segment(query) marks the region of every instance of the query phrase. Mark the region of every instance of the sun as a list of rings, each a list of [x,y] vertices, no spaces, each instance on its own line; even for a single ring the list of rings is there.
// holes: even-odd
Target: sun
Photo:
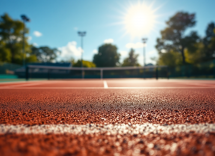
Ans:
[[[155,17],[154,12],[151,7],[146,5],[143,3],[138,3],[138,4],[130,6],[127,10],[127,11],[124,16],[124,22],[123,22],[125,26],[126,32],[130,34],[133,37],[137,37],[142,36],[149,33],[153,28],[155,24]]]

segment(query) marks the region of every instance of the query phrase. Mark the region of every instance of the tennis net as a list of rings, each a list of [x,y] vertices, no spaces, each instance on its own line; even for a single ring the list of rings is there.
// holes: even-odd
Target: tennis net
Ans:
[[[167,78],[168,76],[168,71],[166,66],[156,66],[136,67],[125,67],[95,68],[89,68],[69,67],[63,67],[43,66],[39,66],[29,65],[27,66],[21,70],[16,72],[16,74],[20,77],[28,79],[33,78],[57,79],[62,79],[83,78],[83,79],[90,78],[101,78],[99,79],[108,78],[157,78],[157,79],[162,77]]]

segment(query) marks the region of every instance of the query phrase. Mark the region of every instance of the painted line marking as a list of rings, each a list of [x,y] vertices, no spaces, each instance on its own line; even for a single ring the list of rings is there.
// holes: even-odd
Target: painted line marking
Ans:
[[[102,81],[104,82],[104,88],[108,88],[107,82],[106,81]]]
[[[135,125],[127,124],[118,124],[113,125],[113,124],[98,125],[94,124],[78,125],[67,124],[49,125],[36,125],[32,126],[26,125],[8,125],[0,124],[0,134],[5,134],[9,133],[18,134],[50,134],[48,133],[57,134],[66,134],[64,133],[80,135],[85,134],[105,134],[109,135],[126,134],[131,134],[129,135],[138,134],[147,135],[151,133],[158,134],[186,133],[193,132],[204,134],[205,133],[211,132],[215,132],[215,124],[186,124],[164,125],[154,124],[148,123],[144,123],[146,124],[133,124]]]
[[[33,86],[31,85],[35,86],[33,85],[39,85],[47,82],[34,82],[30,83],[32,82],[27,82],[27,84],[21,84],[9,86],[5,86],[0,88],[1,89],[10,89],[18,87]]]
[[[215,87],[107,87],[109,88],[105,88],[106,89],[215,89]],[[12,87],[1,87],[0,90],[3,89],[1,90],[6,89],[105,89],[103,88],[105,87],[17,87],[19,86],[15,87],[16,86]]]
[[[201,82],[199,83],[194,81],[192,82],[193,83],[189,82],[184,81],[186,82],[176,81],[173,83],[177,83],[182,85],[185,84],[186,86],[186,84],[190,85],[203,86],[201,87],[209,85],[215,85],[215,83],[209,83],[205,82],[207,83]]]

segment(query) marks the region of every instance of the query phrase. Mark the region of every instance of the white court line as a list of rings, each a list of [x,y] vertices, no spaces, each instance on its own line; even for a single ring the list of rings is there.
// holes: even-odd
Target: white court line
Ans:
[[[215,89],[215,87],[110,87],[106,88],[102,87],[17,87],[13,86],[15,87],[4,87],[0,88],[0,90],[7,89],[24,89],[22,90],[29,89],[70,89],[70,90],[74,89],[78,90],[76,89],[90,89],[88,90],[92,89],[96,89],[94,90],[101,89],[144,89],[142,90],[147,89],[153,89],[151,90],[156,89]]]
[[[147,135],[151,133],[158,134],[186,133],[193,132],[204,134],[210,132],[215,132],[215,124],[185,124],[165,125],[147,123],[144,123],[146,124],[132,124],[134,125],[128,124],[112,124],[98,125],[94,124],[78,125],[67,124],[47,125],[35,125],[31,126],[27,125],[10,125],[0,124],[0,134],[14,133],[15,134],[51,134],[49,133],[56,134],[66,134],[64,133],[71,134],[81,135],[84,134],[105,134],[109,135],[124,134],[131,134],[129,135],[138,134]]]
[[[0,89],[10,89],[18,87],[29,86],[34,85],[32,86],[37,85],[39,85],[43,83],[47,83],[45,82],[40,82],[42,81],[38,82],[25,82],[28,84],[22,84],[7,86],[1,87]]]
[[[182,82],[184,81],[180,82],[182,81],[176,81],[173,83],[183,84],[181,85],[186,84],[200,86],[211,85],[215,85],[215,83],[209,83],[205,82],[207,83],[202,82],[200,83],[193,81],[191,82],[193,83],[187,82]]]
[[[102,81],[104,82],[104,88],[108,88],[107,82],[106,81]]]
[[[21,83],[27,83],[31,82],[44,81],[49,81],[47,80],[32,80],[28,81],[22,80],[24,81],[20,81],[8,82],[0,82],[0,86],[2,84],[8,84]]]

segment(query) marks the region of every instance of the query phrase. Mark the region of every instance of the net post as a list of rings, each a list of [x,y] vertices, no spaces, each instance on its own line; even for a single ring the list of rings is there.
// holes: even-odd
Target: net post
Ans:
[[[188,69],[187,74],[188,74],[188,78],[192,75],[190,73],[192,66],[191,65],[187,65],[188,68],[186,69]]]
[[[145,69],[143,65],[143,77],[145,80]]]
[[[48,69],[48,77],[47,77],[49,81],[50,79],[50,69]]]
[[[156,80],[158,80],[158,67],[156,65]]]
[[[169,79],[169,67],[168,66],[166,67],[167,73],[167,79]]]
[[[82,67],[82,79],[84,79],[84,71]]]
[[[103,79],[103,69],[100,69],[100,78]]]
[[[29,79],[29,67],[30,66],[26,65],[25,70],[25,76],[27,82]]]
[[[213,60],[213,76],[215,79],[215,60]]]

